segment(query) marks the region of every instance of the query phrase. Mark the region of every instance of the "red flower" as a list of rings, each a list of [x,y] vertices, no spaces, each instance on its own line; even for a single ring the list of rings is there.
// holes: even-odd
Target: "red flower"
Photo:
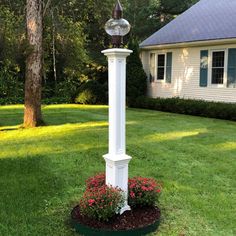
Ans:
[[[97,175],[90,178],[86,180],[86,182],[87,190],[91,190],[97,188],[99,188],[105,185],[105,173],[99,173],[101,174],[97,174]]]
[[[88,200],[89,206],[92,206],[95,202],[95,200],[94,199],[90,199]]]
[[[87,189],[80,201],[79,206],[80,204],[80,208],[81,214],[90,218],[97,219],[102,221],[106,221],[110,218],[116,214],[117,210],[119,210],[123,205],[124,204],[123,193],[121,189],[110,187],[112,186],[102,185],[104,186],[88,189]]]
[[[130,197],[133,198],[135,197],[135,193],[134,192],[130,192]]]
[[[161,184],[157,183],[155,179],[151,178],[135,177],[131,179],[130,178],[128,183],[129,197],[128,201],[130,206],[154,206],[157,200],[158,200],[159,194],[161,191]]]

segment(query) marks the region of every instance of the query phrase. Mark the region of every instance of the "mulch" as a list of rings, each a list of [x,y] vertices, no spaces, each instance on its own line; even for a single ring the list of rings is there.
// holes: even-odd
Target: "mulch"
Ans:
[[[85,225],[92,228],[99,229],[115,231],[126,230],[137,229],[146,227],[153,224],[158,220],[160,219],[161,213],[159,208],[155,207],[151,207],[135,208],[130,211],[126,211],[121,215],[117,215],[112,218],[111,218],[109,222],[103,222],[86,217],[81,215],[80,212],[79,206],[78,206],[73,209],[72,214],[72,219],[83,225]]]

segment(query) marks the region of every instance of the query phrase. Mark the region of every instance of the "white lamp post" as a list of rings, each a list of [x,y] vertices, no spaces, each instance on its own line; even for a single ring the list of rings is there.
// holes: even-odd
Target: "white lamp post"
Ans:
[[[126,120],[125,116],[126,102],[126,57],[130,55],[133,51],[119,47],[123,44],[123,36],[129,33],[130,27],[129,22],[122,18],[122,9],[119,0],[118,1],[113,12],[113,18],[107,22],[105,28],[107,33],[112,36],[112,43],[114,48],[102,51],[103,54],[108,57],[109,73],[109,153],[103,156],[106,162],[106,184],[114,187],[118,187],[124,191],[125,195],[125,204],[120,213],[121,214],[125,211],[130,209],[127,202],[128,192],[128,165],[131,157],[126,154],[125,122]]]

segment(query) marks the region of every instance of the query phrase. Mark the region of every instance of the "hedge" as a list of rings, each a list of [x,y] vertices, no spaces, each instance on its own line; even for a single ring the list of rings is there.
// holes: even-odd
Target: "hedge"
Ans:
[[[42,102],[41,103],[46,105],[53,104],[66,104],[71,103],[70,98],[57,97],[53,97],[51,98],[46,98],[42,99]],[[0,105],[5,105],[20,104],[24,104],[24,99],[22,98],[16,98],[12,97],[14,98],[0,98]]]
[[[150,98],[141,96],[143,97],[136,98],[136,102],[131,107],[148,109],[174,113],[190,115],[206,117],[213,118],[229,120],[236,121],[236,103],[211,102],[200,100],[187,99],[177,98],[179,97],[171,98]]]
[[[108,101],[107,86],[105,83],[104,85],[95,80],[91,80],[81,85],[78,91],[78,95],[76,97],[74,102],[77,104],[107,104]]]

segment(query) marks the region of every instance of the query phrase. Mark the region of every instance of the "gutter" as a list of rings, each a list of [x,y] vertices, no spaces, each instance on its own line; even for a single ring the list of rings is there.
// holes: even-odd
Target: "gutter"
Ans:
[[[192,47],[206,46],[211,45],[231,44],[236,44],[236,38],[231,38],[227,39],[223,39],[207,40],[206,40],[190,42],[183,42],[177,43],[165,44],[159,45],[141,46],[140,44],[140,49],[142,50],[159,49],[177,48]]]

